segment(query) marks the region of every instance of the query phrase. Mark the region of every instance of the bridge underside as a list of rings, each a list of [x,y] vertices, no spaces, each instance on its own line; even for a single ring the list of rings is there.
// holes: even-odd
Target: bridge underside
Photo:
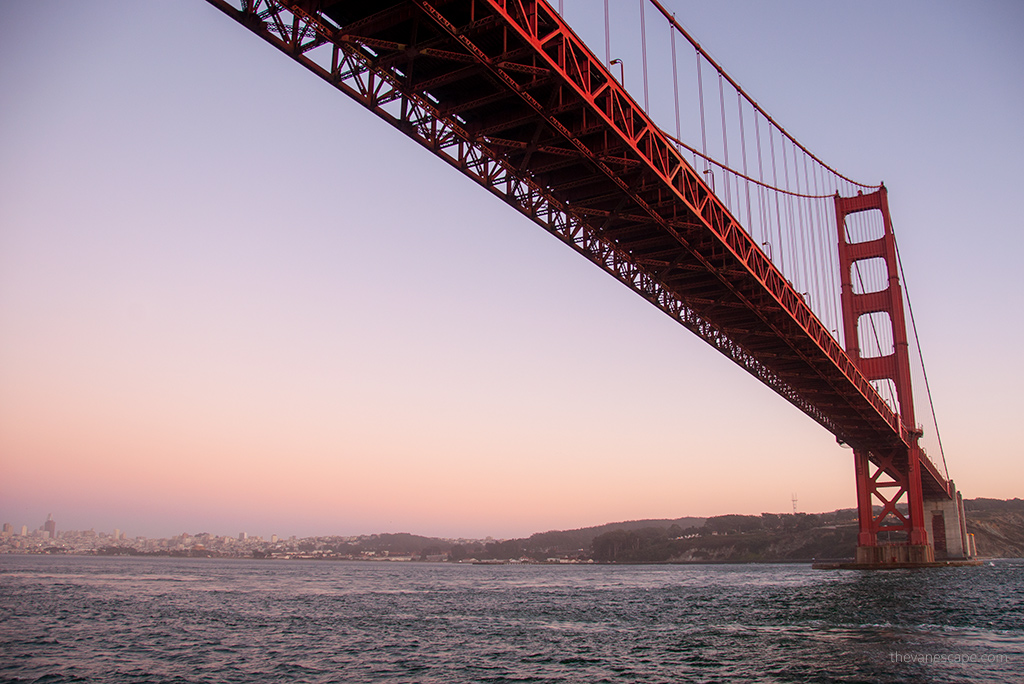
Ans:
[[[800,296],[655,125],[586,46],[545,2],[517,0],[350,0],[344,1],[208,0],[223,11],[489,190],[684,325],[847,443],[861,450],[884,453],[890,468],[906,470],[913,437]],[[928,458],[922,458],[922,485],[927,495],[949,498],[948,484]]]

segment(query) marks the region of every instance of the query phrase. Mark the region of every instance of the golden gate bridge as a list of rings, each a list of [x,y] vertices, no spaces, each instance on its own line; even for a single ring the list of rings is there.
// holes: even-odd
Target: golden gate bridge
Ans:
[[[589,17],[604,12],[603,59],[565,22],[565,0],[555,6],[543,0],[207,0],[230,17],[399,130],[556,237],[680,323],[834,434],[854,454],[859,522],[857,565],[923,565],[973,558],[960,496],[948,474],[939,441],[941,468],[924,450],[914,408],[911,343],[899,257],[884,185],[855,182],[817,157],[767,113],[705,50],[659,0],[629,0],[639,27],[639,50],[631,50],[630,74],[640,72],[642,98],[627,92],[624,60],[613,53],[610,1],[584,3]],[[651,92],[656,104],[670,101],[674,126],[667,130],[653,121]]]

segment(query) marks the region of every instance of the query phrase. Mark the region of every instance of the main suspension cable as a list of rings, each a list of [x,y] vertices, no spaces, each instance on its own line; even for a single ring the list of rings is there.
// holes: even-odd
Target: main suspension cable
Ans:
[[[877,189],[880,185],[869,185],[852,180],[839,172],[824,162],[806,148],[778,123],[751,97],[722,68],[678,22],[672,14],[657,0],[648,0],[664,17],[693,47],[728,83],[748,101],[755,110],[763,116],[776,128],[797,147],[816,162],[836,176],[854,185],[867,189]]]
[[[742,179],[776,192],[797,197],[813,199],[826,199],[834,197],[836,193],[820,195],[805,194],[777,187],[769,183],[760,181],[745,174],[729,167],[680,140],[674,136],[662,131],[662,132],[669,140],[709,163],[714,165]]]
[[[893,237],[900,275],[903,285],[903,290],[907,300],[907,304],[922,371],[925,387],[936,435],[938,445],[947,481],[949,480],[949,476],[936,414],[934,404],[919,338],[916,322],[910,297],[905,273],[903,268],[898,245],[893,231]]]

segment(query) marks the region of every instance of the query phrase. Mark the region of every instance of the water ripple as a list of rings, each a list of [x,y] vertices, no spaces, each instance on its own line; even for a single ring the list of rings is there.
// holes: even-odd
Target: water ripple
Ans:
[[[0,682],[288,682],[317,684],[333,682],[709,682],[743,680],[750,682],[998,682],[1014,680],[1024,668],[1024,563],[1008,561],[985,567],[931,571],[822,572],[796,565],[688,566],[489,566],[241,561],[235,560],[0,556]]]

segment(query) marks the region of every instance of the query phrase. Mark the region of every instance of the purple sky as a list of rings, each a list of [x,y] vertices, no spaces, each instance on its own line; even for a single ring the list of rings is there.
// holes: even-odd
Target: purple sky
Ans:
[[[0,473],[0,521],[37,528],[51,512],[61,529],[121,530],[151,536],[196,532],[296,535],[406,531],[428,535],[506,537],[627,519],[790,510],[793,492],[808,512],[854,506],[853,458],[823,429],[646,303],[497,200],[202,1],[56,3],[36,0],[0,3]],[[1024,496],[1024,455],[1019,437],[1024,270],[1013,262],[1024,246],[1018,198],[1024,175],[1024,6],[1016,2],[670,2],[680,21],[763,106],[821,158],[855,178],[887,185],[951,474],[967,498]],[[596,1],[566,0],[566,17],[588,41],[604,34]],[[923,392],[918,388],[918,415],[927,413]]]

